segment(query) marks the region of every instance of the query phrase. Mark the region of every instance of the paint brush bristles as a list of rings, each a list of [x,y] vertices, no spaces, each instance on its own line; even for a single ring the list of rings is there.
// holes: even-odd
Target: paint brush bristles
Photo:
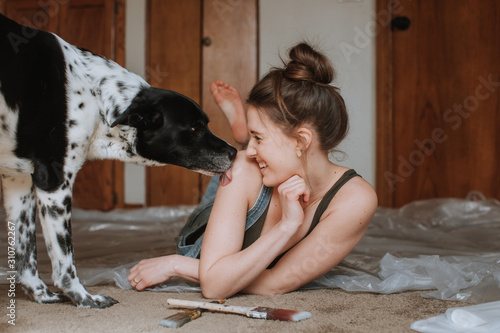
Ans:
[[[168,304],[181,307],[206,309],[205,310],[228,313],[244,315],[251,318],[256,318],[272,320],[289,321],[298,321],[310,318],[311,314],[310,312],[262,307],[246,307],[225,305],[184,300],[172,299],[167,299]]]
[[[187,323],[200,317],[203,312],[208,311],[200,308],[196,308],[194,309],[186,309],[179,312],[166,318],[162,319],[159,323],[159,325],[172,328],[177,328],[182,326]],[[218,304],[222,304],[226,301],[222,299],[223,300],[219,300],[213,301],[210,303]]]
[[[159,325],[172,328],[176,328],[180,327],[189,322],[201,316],[201,309],[194,309],[190,310],[183,310],[175,314],[163,319],[159,322]]]

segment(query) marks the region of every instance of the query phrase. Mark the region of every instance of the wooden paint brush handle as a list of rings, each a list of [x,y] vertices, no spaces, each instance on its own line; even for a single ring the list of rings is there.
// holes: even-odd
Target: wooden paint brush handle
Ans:
[[[248,311],[251,311],[253,308],[248,307],[234,306],[218,304],[211,303],[185,300],[173,299],[167,299],[167,304],[180,307],[193,308],[198,308],[221,312],[238,314],[247,315]]]

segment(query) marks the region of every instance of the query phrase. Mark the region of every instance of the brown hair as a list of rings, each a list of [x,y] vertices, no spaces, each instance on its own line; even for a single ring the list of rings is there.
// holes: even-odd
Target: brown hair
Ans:
[[[347,136],[348,126],[348,117],[344,101],[338,92],[339,88],[329,85],[335,77],[335,72],[331,63],[327,57],[314,49],[308,43],[300,43],[289,50],[289,61],[284,63],[284,68],[274,68],[253,87],[247,100],[249,105],[264,113],[284,131],[286,135],[294,136],[294,130],[305,124],[311,125],[318,135],[321,146],[325,151],[331,152]]]

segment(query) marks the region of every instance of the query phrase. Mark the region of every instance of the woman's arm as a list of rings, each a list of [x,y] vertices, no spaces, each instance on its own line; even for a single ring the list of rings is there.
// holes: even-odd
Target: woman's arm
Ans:
[[[177,255],[170,255],[143,260],[131,268],[128,278],[131,286],[140,291],[146,288],[166,281],[172,277],[176,276],[195,282],[199,282],[199,275],[198,271],[199,263],[198,259]]]
[[[345,258],[362,238],[377,207],[377,197],[372,187],[361,178],[354,178],[337,193],[335,203],[331,204],[320,222],[310,234],[284,255],[274,267],[263,272],[242,291],[246,293],[268,295],[281,294],[295,290],[328,272]]]
[[[255,199],[260,189],[260,181],[255,181],[251,184],[245,184],[245,178],[247,180],[248,172],[252,173],[253,166],[253,175],[259,176],[260,173],[254,162],[250,165],[244,152],[239,154],[233,165],[233,181],[226,186],[219,188],[217,193],[226,191],[226,188],[231,188],[239,180],[239,189],[233,193],[225,194],[229,199],[219,206],[223,209],[225,204],[231,215],[229,220],[232,228],[228,228],[229,235],[224,237],[220,238],[224,249],[228,248],[232,251],[240,251],[245,227],[246,214],[248,206],[248,193],[255,192]],[[174,276],[177,276],[192,281],[199,282],[199,260],[178,255],[170,255],[166,256],[142,260],[138,264],[131,268],[128,279],[132,287],[138,290],[142,290],[148,287],[165,281]],[[233,235],[234,230],[240,235],[241,240],[238,246],[238,235]],[[217,239],[214,250],[215,252],[220,247]],[[205,236],[211,232],[207,229]],[[240,170],[238,178],[238,170]]]
[[[303,208],[301,204],[303,198],[307,201],[309,193],[304,181],[296,175],[279,186],[280,200],[283,211],[281,221],[263,235],[253,244],[245,250],[241,250],[245,229],[246,212],[248,208],[248,188],[255,184],[256,176],[260,181],[260,172],[253,163],[250,167],[247,163],[236,163],[233,167],[233,179],[231,183],[223,188],[219,188],[215,202],[205,234],[202,248],[200,264],[200,282],[203,295],[208,298],[225,298],[233,295],[247,286],[259,276],[278,255],[284,251],[285,247],[302,223],[304,218]]]
[[[208,246],[216,246],[207,242],[206,252],[202,252],[202,259],[200,263],[200,281],[204,296],[208,298],[225,298],[241,291],[246,293],[272,295],[290,292],[319,277],[335,267],[352,250],[362,237],[377,207],[377,200],[376,195],[370,185],[360,178],[355,178],[343,187],[337,194],[335,198],[312,233],[295,246],[271,269],[266,269],[271,262],[283,251],[286,244],[297,230],[296,226],[292,228],[290,223],[286,223],[283,219],[248,248],[242,251],[238,251],[237,246],[229,251],[214,253],[208,250]],[[284,212],[293,212],[291,208],[282,207],[284,219],[288,215]],[[211,237],[203,240],[218,242],[225,240]],[[219,232],[214,222],[212,232]],[[241,241],[237,244],[241,249]]]

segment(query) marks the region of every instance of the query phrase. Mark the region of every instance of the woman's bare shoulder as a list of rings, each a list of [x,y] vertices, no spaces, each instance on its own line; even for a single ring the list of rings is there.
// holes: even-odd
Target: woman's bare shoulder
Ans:
[[[259,168],[256,162],[249,158],[247,156],[245,151],[239,151],[233,163],[231,170],[231,175],[232,179],[229,184],[219,189],[225,192],[231,192],[231,195],[240,195],[244,194],[249,202],[253,202],[257,197],[262,185],[262,176]]]
[[[232,169],[232,175],[234,180],[248,181],[255,182],[255,180],[263,180],[257,163],[246,155],[246,151],[239,151],[233,163]]]
[[[354,177],[343,186],[336,195],[330,204],[324,217],[325,217],[331,214],[338,215],[355,216],[360,215],[359,217],[364,216],[363,221],[368,224],[378,205],[378,200],[377,195],[373,187],[365,180],[361,177]]]

